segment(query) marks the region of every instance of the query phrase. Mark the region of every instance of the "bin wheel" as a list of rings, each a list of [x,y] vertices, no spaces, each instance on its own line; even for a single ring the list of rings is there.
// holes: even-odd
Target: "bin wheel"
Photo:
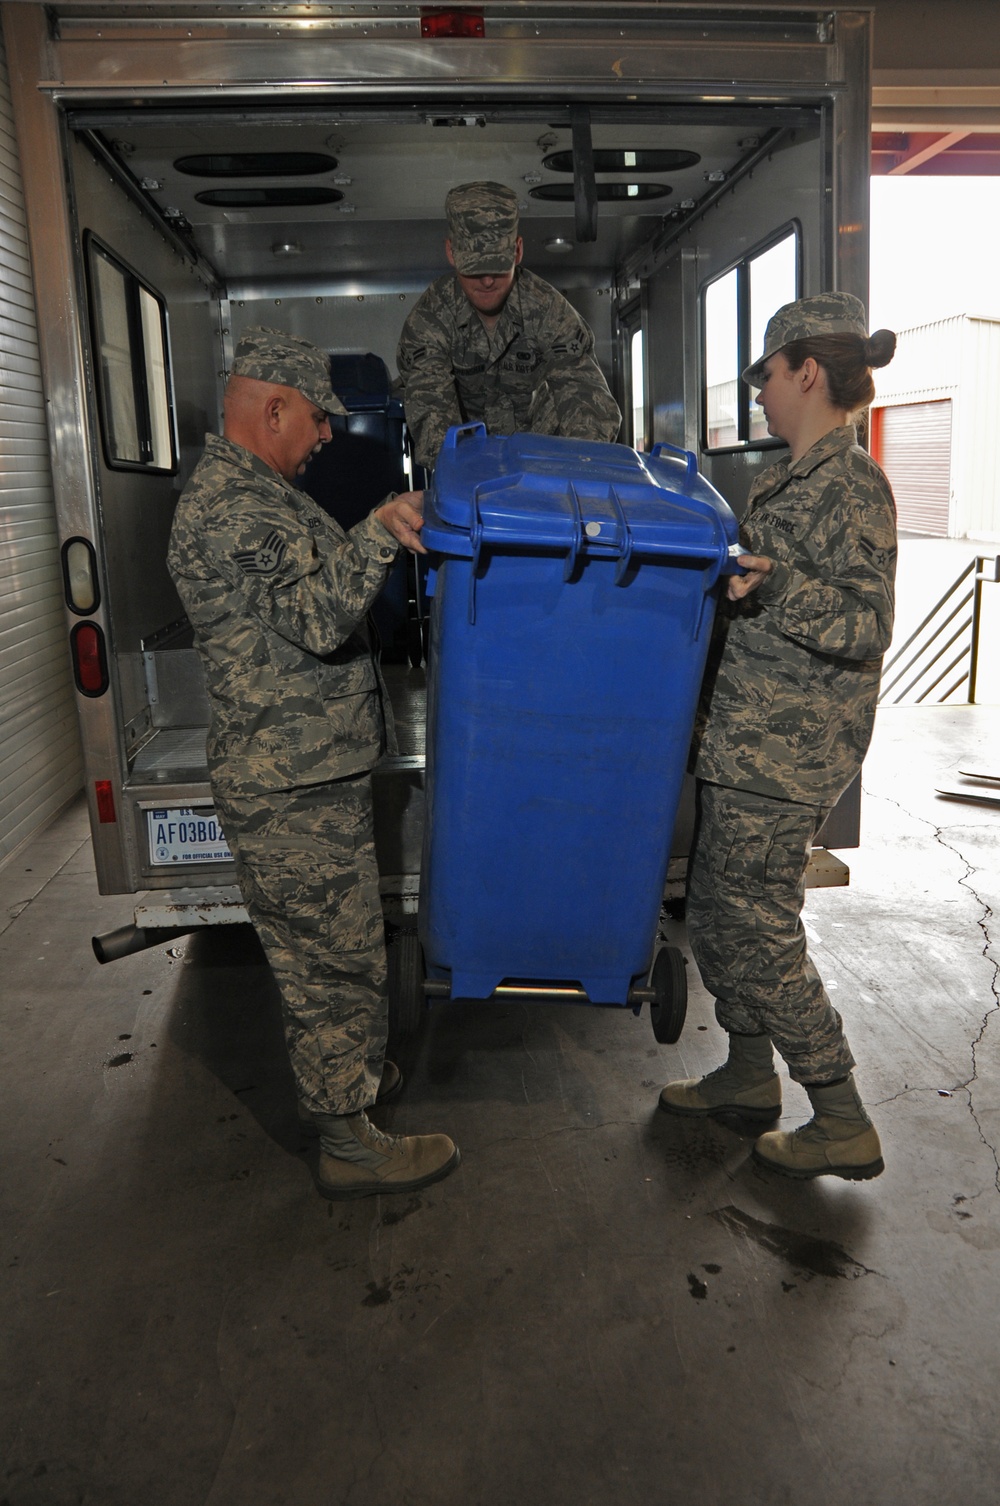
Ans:
[[[672,1045],[678,1041],[686,1018],[687,1002],[686,960],[679,948],[664,945],[655,959],[650,980],[656,998],[650,1005],[651,1019],[654,1035],[659,1043]]]
[[[425,1004],[423,984],[426,973],[422,950],[415,930],[397,930],[387,942],[388,982],[388,1037],[394,1044],[407,1042],[417,1035],[423,1020]]]

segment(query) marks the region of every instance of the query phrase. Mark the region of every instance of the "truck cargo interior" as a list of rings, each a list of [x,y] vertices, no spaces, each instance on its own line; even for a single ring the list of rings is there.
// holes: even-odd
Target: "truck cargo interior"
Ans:
[[[783,254],[772,275],[755,285],[753,339],[763,316],[818,276],[831,247],[822,225],[823,117],[820,108],[693,105],[615,107],[597,102],[473,105],[445,101],[360,105],[348,109],[70,112],[77,231],[86,250],[102,450],[101,492],[107,538],[107,603],[120,679],[120,733],[128,759],[121,797],[131,813],[132,842],[108,856],[105,885],[176,889],[177,868],[150,849],[148,811],[163,808],[168,783],[171,809],[205,803],[208,790],[198,729],[208,721],[197,659],[163,561],[176,487],[219,419],[221,379],[243,330],[263,323],[307,335],[338,358],[371,353],[394,375],[396,345],[403,320],[424,287],[445,270],[443,202],[450,185],[483,178],[513,183],[519,192],[526,265],[562,290],[595,331],[597,355],[626,415],[626,438],[644,448],[659,440],[705,452],[704,470],[735,501],[772,440],[749,444],[707,410],[736,385],[736,278],[748,262],[763,268],[776,245]],[[138,284],[163,305],[172,381],[160,390],[163,433],[176,423],[178,460],[119,460],[106,434],[114,407],[112,374],[129,361],[142,385],[144,356],[105,329],[99,307],[109,264]],[[339,499],[344,522],[355,521],[393,485],[393,471],[357,465],[357,496]],[[394,807],[420,799],[408,764],[394,785],[383,769],[383,847],[402,822]],[[723,324],[720,379],[698,387],[697,343],[713,317]],[[386,658],[422,663],[420,636],[390,621]],[[840,847],[856,840],[856,793],[841,813]],[[421,675],[393,675],[400,700],[421,696]],[[397,485],[421,484],[405,454],[400,428]],[[140,572],[136,572],[135,506],[144,507]],[[201,864],[200,882],[219,881],[227,865]],[[316,474],[319,499],[335,507],[330,480]],[[682,854],[690,825],[687,801],[677,841]],[[403,853],[404,879],[417,871],[418,854]],[[702,290],[720,290],[720,314]],[[418,592],[399,582],[403,604]],[[327,474],[330,456],[312,470]]]

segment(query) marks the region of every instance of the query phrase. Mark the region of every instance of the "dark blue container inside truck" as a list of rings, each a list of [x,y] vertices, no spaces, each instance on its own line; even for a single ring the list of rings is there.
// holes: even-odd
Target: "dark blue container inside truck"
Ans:
[[[500,987],[551,994],[562,985],[593,1003],[623,1005],[657,1001],[647,988],[674,826],[720,578],[733,567],[738,524],[727,504],[697,472],[694,456],[661,445],[649,457],[619,446],[524,434],[493,438],[477,423],[449,430],[426,498],[423,540],[431,553],[431,641],[428,671],[427,803],[418,924],[431,994],[485,1000]]]

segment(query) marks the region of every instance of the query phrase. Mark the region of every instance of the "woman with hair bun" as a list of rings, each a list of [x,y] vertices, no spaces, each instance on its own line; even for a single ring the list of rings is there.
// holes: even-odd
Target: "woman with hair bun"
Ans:
[[[763,353],[742,375],[757,392],[770,434],[785,441],[791,453],[755,478],[741,529],[743,575],[731,577],[703,695],[693,754],[699,794],[698,826],[689,869],[687,916],[691,947],[729,1042],[728,1061],[706,1077],[669,1083],[660,1093],[661,1108],[682,1115],[736,1114],[764,1125],[781,1115],[781,1085],[774,1067],[772,1043],[809,1096],[814,1116],[797,1130],[770,1130],[757,1138],[752,1155],[758,1163],[798,1179],[830,1174],[849,1179],[875,1178],[884,1168],[880,1139],[860,1100],[852,1073],[855,1063],[840,1020],[809,957],[801,917],[810,848],[834,804],[859,770],[872,733],[882,660],[892,633],[896,552],[895,508],[889,484],[877,464],[858,445],[853,419],[875,396],[870,370],[891,360],[896,338],[889,330],[867,336],[864,306],[849,293],[830,292],[785,305],[768,321]]]

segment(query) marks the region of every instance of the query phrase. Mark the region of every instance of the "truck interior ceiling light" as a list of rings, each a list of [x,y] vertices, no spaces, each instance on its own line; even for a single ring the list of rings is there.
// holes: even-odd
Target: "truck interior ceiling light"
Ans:
[[[426,38],[436,39],[447,38],[482,38],[485,34],[484,17],[483,12],[478,10],[451,8],[429,8],[421,12],[421,35]]]
[[[277,258],[293,258],[302,254],[302,247],[299,242],[292,240],[275,242],[271,247],[271,254]]]
[[[593,153],[594,171],[631,173],[642,172],[666,172],[679,171],[697,164],[701,159],[699,154],[691,151],[676,149],[656,149],[596,148]],[[572,150],[561,150],[544,158],[542,165],[552,171],[571,173],[574,169]]]
[[[556,236],[548,240],[544,243],[544,249],[551,253],[560,254],[564,254],[572,251],[573,245],[569,239],[560,236]]]
[[[325,153],[311,152],[258,151],[252,152],[202,154],[184,156],[174,161],[174,167],[178,172],[191,176],[226,178],[277,176],[302,176],[315,175],[336,170],[338,159]]]
[[[264,186],[207,190],[194,195],[198,202],[212,207],[237,208],[308,206],[338,203],[344,196],[339,190],[322,186],[303,185],[298,187],[290,186]]]
[[[596,183],[596,198],[601,201],[638,200],[650,200],[669,196],[673,191],[670,186],[658,183]],[[574,202],[574,186],[572,182],[544,184],[529,191],[532,198],[549,201]]]

